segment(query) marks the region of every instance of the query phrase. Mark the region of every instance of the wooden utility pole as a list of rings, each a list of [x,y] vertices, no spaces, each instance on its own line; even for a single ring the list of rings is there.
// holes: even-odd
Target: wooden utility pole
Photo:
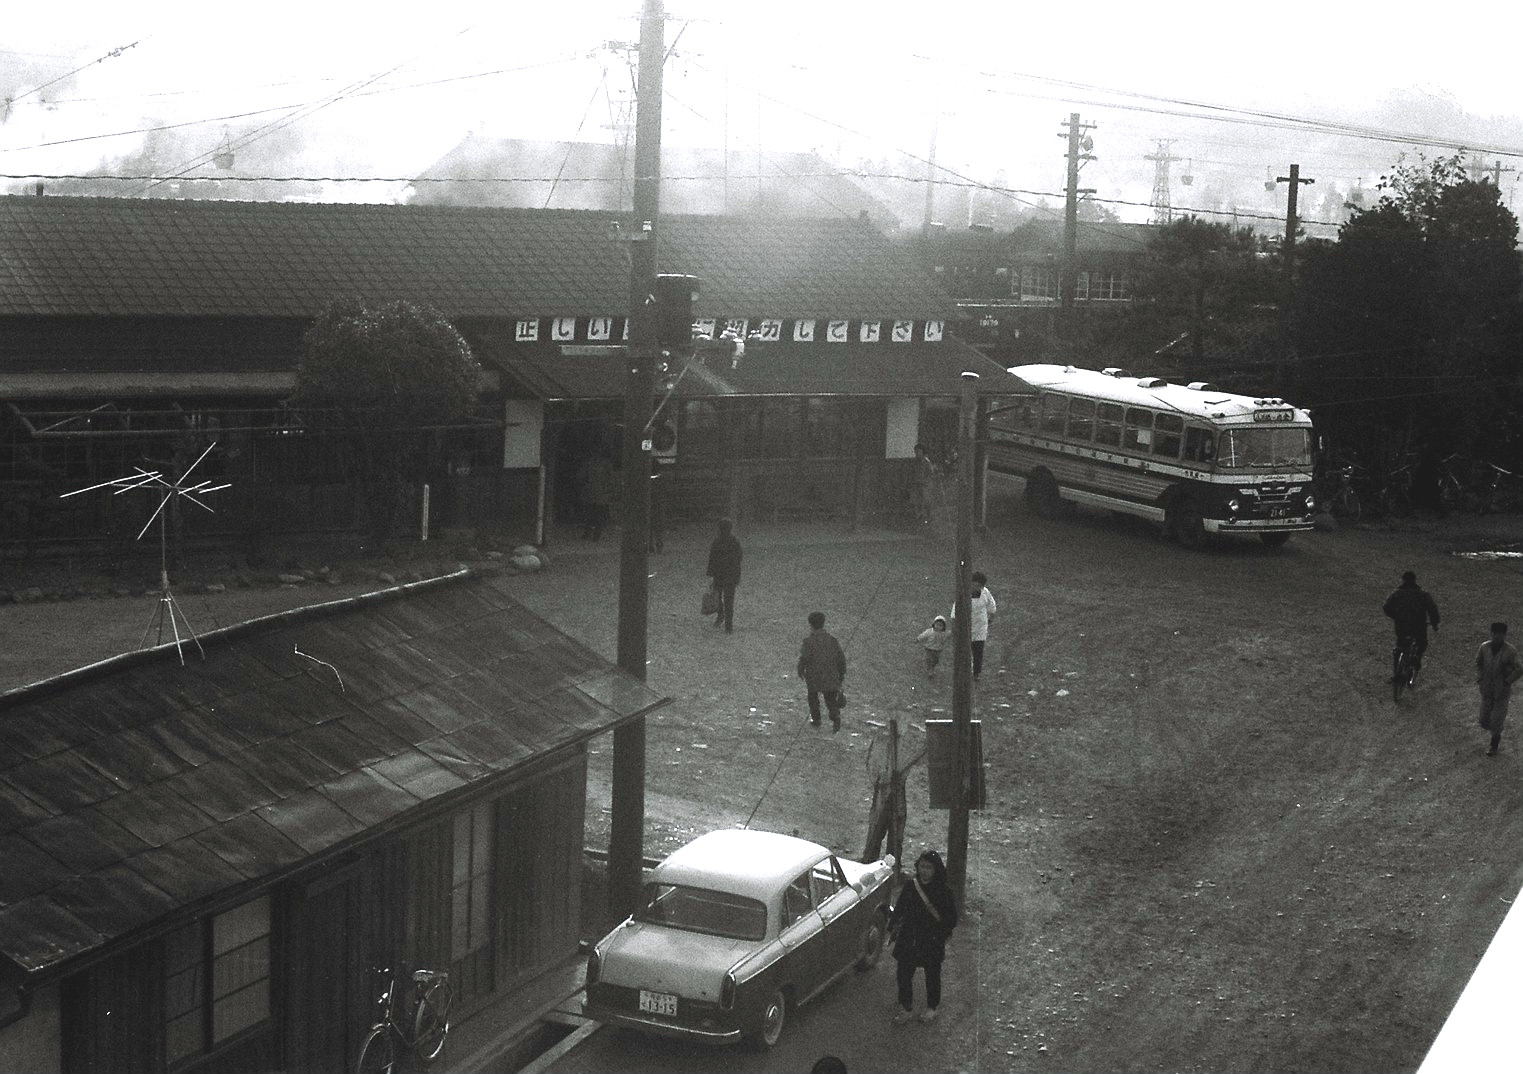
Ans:
[[[1092,147],[1092,141],[1083,133],[1095,126],[1081,124],[1079,113],[1071,113],[1066,125],[1067,131],[1058,135],[1067,139],[1067,174],[1063,240],[1064,251],[1059,284],[1060,304],[1065,333],[1070,330],[1073,310],[1076,297],[1078,272],[1076,249],[1077,225],[1077,207],[1080,194],[1094,191],[1079,189],[1078,182],[1081,163],[1096,159],[1086,151]]]
[[[645,0],[641,26],[638,72],[635,167],[632,227],[629,234],[631,265],[627,391],[624,404],[622,465],[623,505],[617,636],[617,665],[643,683],[646,679],[648,624],[648,548],[650,521],[650,431],[659,351],[656,316],[657,229],[659,209],[662,72],[665,58],[663,0]],[[643,718],[622,724],[614,730],[609,875],[610,910],[621,916],[637,906],[643,879],[643,856],[646,730]]]
[[[1289,183],[1285,237],[1283,244],[1284,268],[1287,306],[1293,294],[1295,237],[1298,224],[1297,208],[1299,185],[1315,183],[1314,179],[1300,177],[1298,164],[1291,164],[1289,170],[1289,176],[1276,176],[1276,183]]]
[[[933,118],[933,122],[928,157],[926,163],[926,190],[921,233],[923,239],[929,235],[934,219],[936,172],[936,159],[939,128],[939,112]]]
[[[973,520],[974,452],[978,373],[965,370],[961,375],[959,411],[958,488],[954,614],[954,648],[952,710],[955,734],[954,780],[955,796],[948,820],[947,859],[948,882],[960,905],[965,891],[969,824],[972,682],[971,619],[971,565]]]

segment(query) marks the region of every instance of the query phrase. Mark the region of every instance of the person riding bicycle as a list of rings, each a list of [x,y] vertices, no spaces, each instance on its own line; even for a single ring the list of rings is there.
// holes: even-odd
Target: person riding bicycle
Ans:
[[[1400,586],[1391,593],[1383,604],[1383,613],[1394,621],[1396,642],[1393,651],[1393,682],[1399,665],[1400,654],[1409,641],[1415,643],[1414,672],[1420,670],[1423,655],[1427,647],[1427,626],[1431,624],[1435,632],[1439,630],[1440,614],[1436,603],[1431,595],[1418,586],[1416,574],[1410,570],[1403,572]]]

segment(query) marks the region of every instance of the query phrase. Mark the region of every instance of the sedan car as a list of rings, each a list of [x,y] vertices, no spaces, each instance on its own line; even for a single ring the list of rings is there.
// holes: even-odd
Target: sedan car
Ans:
[[[791,1009],[809,1001],[853,967],[863,971],[875,965],[883,950],[894,865],[892,855],[868,865],[841,858],[819,844],[781,834],[739,829],[710,832],[685,845],[648,874],[638,909],[592,948],[587,961],[585,1015],[596,1020],[660,1034],[713,1042],[745,1040],[763,1049],[777,1043]]]

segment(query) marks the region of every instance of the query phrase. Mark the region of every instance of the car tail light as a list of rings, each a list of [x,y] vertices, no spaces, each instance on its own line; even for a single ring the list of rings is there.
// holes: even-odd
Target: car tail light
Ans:
[[[585,985],[590,986],[598,982],[601,960],[598,948],[593,948],[588,954],[585,977]]]
[[[720,1009],[729,1010],[733,1008],[736,995],[736,981],[733,972],[727,972],[724,976],[721,987],[719,999]]]

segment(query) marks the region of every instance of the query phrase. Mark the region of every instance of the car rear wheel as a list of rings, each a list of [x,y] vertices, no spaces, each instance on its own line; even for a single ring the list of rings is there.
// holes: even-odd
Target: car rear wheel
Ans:
[[[748,1036],[748,1043],[757,1050],[766,1050],[774,1046],[781,1037],[787,1018],[788,1003],[786,993],[781,989],[775,989],[768,997],[763,1007],[758,1025]]]
[[[858,972],[864,972],[875,967],[881,957],[885,940],[885,928],[882,913],[875,913],[864,931],[860,954],[854,966]]]

